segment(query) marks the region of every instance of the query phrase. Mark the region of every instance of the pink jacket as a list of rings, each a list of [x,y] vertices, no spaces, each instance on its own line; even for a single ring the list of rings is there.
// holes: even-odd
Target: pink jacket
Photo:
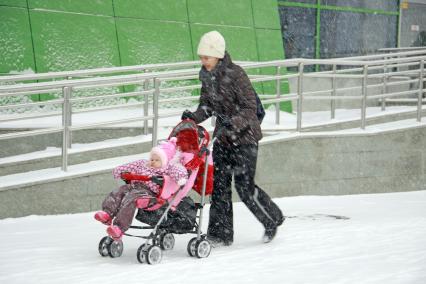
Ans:
[[[115,179],[121,179],[121,172],[129,172],[140,175],[152,176],[163,175],[169,176],[172,179],[179,185],[184,185],[188,178],[188,173],[184,166],[178,162],[174,163],[170,163],[164,168],[154,168],[149,166],[149,160],[138,160],[133,162],[116,167],[113,171],[113,175]],[[144,182],[154,193],[158,193],[161,188],[156,184],[150,181],[146,181],[148,182]]]

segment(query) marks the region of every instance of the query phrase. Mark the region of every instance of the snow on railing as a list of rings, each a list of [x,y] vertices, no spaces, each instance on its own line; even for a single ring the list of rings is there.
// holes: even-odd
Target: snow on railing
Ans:
[[[49,73],[0,76],[0,82],[21,82],[17,84],[0,85],[0,97],[30,95],[54,92],[60,92],[61,96],[50,101],[17,103],[0,106],[0,110],[33,106],[43,106],[57,104],[62,105],[62,126],[0,135],[0,140],[59,132],[63,132],[62,159],[62,170],[66,171],[68,164],[68,149],[71,145],[73,131],[101,126],[140,121],[144,122],[144,134],[148,136],[148,121],[152,120],[152,144],[156,145],[158,137],[158,119],[177,115],[176,111],[160,114],[159,106],[166,103],[198,100],[198,96],[191,95],[177,98],[160,98],[161,94],[181,92],[190,92],[200,89],[201,85],[193,82],[198,78],[199,68],[183,69],[189,67],[193,67],[200,63],[192,61],[177,63],[105,68]],[[417,95],[417,121],[421,122],[421,112],[424,89],[424,64],[426,60],[426,50],[411,51],[333,59],[294,59],[259,62],[242,62],[242,67],[246,70],[268,68],[267,72],[271,73],[270,69],[275,68],[274,74],[266,75],[249,75],[252,83],[267,82],[275,82],[275,94],[261,94],[263,104],[275,104],[276,114],[275,123],[280,124],[280,102],[297,101],[297,120],[295,130],[299,132],[303,130],[303,104],[305,100],[330,100],[331,119],[335,116],[336,100],[359,100],[361,104],[360,128],[365,129],[367,100],[380,99],[384,111],[387,98],[404,95]],[[141,116],[126,119],[103,121],[103,122],[73,126],[72,121],[73,113],[95,111],[106,109],[128,107],[137,105],[144,108]],[[87,102],[101,99],[106,100],[130,97],[143,98],[143,101],[137,103],[113,105],[73,110],[73,104]],[[85,97],[73,97],[74,92],[96,88],[114,87],[123,89],[130,85],[138,85],[142,88],[129,92],[123,92]],[[321,78],[331,81],[331,88],[326,90],[304,91],[304,78]],[[58,111],[49,113],[19,114],[0,118],[0,122],[12,121],[58,115]],[[283,96],[280,85],[287,80],[297,78],[297,87],[295,92]],[[409,83],[418,83],[419,87],[414,90],[395,92],[389,92],[389,87]],[[359,86],[339,88],[336,83],[336,79],[360,80]],[[305,72],[305,66],[318,65],[332,70],[317,72]],[[21,83],[28,80],[56,79],[67,76],[67,79],[35,83]],[[404,76],[410,79],[392,82],[388,82],[388,78]],[[367,93],[373,88],[381,88],[381,95],[371,95]],[[344,96],[339,94],[355,90],[359,91],[360,95]],[[297,67],[297,73],[286,73],[286,67]],[[381,83],[369,84],[369,79],[380,79]],[[180,86],[166,86],[168,82],[179,82]],[[137,74],[110,75],[133,71]],[[149,110],[152,105],[152,114]],[[91,76],[87,78],[75,78]]]

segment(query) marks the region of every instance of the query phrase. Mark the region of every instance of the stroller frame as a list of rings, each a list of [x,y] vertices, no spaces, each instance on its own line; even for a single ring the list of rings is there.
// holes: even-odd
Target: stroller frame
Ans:
[[[166,218],[172,207],[175,200],[184,187],[182,185],[173,195],[170,202],[165,200],[166,208],[156,224],[152,226],[130,226],[130,229],[151,230],[150,235],[134,235],[127,233],[122,234],[127,236],[141,238],[147,240],[137,249],[137,258],[140,263],[157,264],[161,262],[163,251],[169,250],[173,249],[175,242],[173,233],[182,234],[196,234],[196,236],[189,241],[187,247],[187,252],[191,257],[204,258],[209,257],[212,247],[206,235],[202,233],[201,229],[202,225],[203,213],[205,202],[206,188],[208,172],[208,159],[211,147],[215,139],[208,143],[201,144],[200,148],[197,154],[201,158],[204,154],[204,168],[201,193],[200,196],[200,203],[194,203],[196,209],[196,213],[194,225],[190,230],[170,230],[166,227],[160,227]],[[109,235],[102,238],[97,249],[102,257],[109,256],[113,258],[120,257],[123,251],[123,244],[122,240],[113,240]],[[189,218],[177,210],[174,212],[178,214],[183,218]],[[195,124],[192,120],[187,119],[181,122],[176,128],[181,124],[187,122],[191,122]],[[200,127],[208,134],[202,127],[197,125],[197,127]],[[138,180],[137,178],[132,180]]]

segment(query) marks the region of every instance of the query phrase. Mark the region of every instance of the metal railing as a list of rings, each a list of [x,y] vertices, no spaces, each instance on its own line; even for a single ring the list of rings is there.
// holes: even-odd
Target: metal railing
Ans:
[[[37,94],[56,91],[60,91],[63,95],[50,101],[12,104],[0,106],[0,110],[52,104],[62,104],[62,110],[56,112],[23,114],[0,117],[0,123],[58,115],[62,115],[62,126],[0,135],[0,140],[52,133],[62,133],[62,170],[66,171],[68,166],[68,149],[71,145],[71,137],[73,131],[103,126],[133,122],[144,122],[144,135],[148,134],[148,121],[152,121],[152,144],[156,145],[158,138],[158,119],[177,115],[181,112],[160,113],[160,104],[178,101],[198,101],[198,96],[189,95],[184,97],[160,99],[160,94],[198,90],[202,85],[193,83],[198,77],[199,68],[158,71],[134,74],[116,75],[104,77],[99,76],[107,73],[102,70],[98,73],[92,73],[93,70],[74,71],[73,76],[99,75],[95,77],[34,83],[24,83],[9,85],[0,85],[0,97]],[[306,100],[329,100],[331,117],[335,118],[336,100],[359,100],[361,109],[360,128],[365,129],[367,116],[366,109],[368,100],[381,100],[382,107],[386,98],[411,95],[417,95],[417,122],[422,120],[422,103],[424,90],[424,66],[426,59],[426,50],[411,51],[336,59],[294,59],[263,62],[246,62],[243,66],[245,70],[268,68],[275,68],[271,75],[249,75],[252,83],[275,82],[275,94],[264,94],[260,96],[264,104],[274,104],[276,108],[275,123],[280,124],[280,103],[294,100],[297,104],[297,119],[295,130],[299,132],[303,130],[303,105]],[[76,125],[72,125],[72,116],[77,113],[135,106],[143,107],[143,114],[137,117]],[[73,109],[73,104],[100,99],[124,98],[122,97],[141,97],[143,101],[135,103],[89,108],[78,110]],[[101,87],[121,87],[129,85],[140,85],[142,90],[109,94],[103,94],[87,97],[73,97],[73,93],[78,90],[88,90]],[[331,89],[311,91],[304,91],[305,82],[310,78],[319,78],[331,81]],[[54,73],[0,77],[15,82],[62,77]],[[389,92],[389,87],[418,82],[418,88],[414,90]],[[281,91],[281,85],[289,80],[297,80],[296,90],[284,95]],[[338,88],[337,80],[358,80],[359,86]],[[310,65],[320,65],[332,70],[308,73],[303,69]],[[281,74],[284,68],[297,66],[298,70],[296,74]],[[190,83],[183,86],[161,86],[167,82]],[[395,80],[389,83],[389,78],[396,78],[400,76],[409,76],[411,80]],[[194,62],[181,64],[177,63],[171,65],[184,67],[193,66]],[[373,95],[368,92],[374,88],[381,88],[381,93]],[[349,91],[358,91],[357,95],[342,95]],[[122,67],[123,72],[127,72],[130,68]],[[402,72],[399,67],[410,67]],[[372,80],[381,80],[378,84]]]
[[[109,67],[97,68],[82,70],[77,70],[53,72],[33,74],[2,74],[0,77],[0,83],[19,82],[39,80],[71,79],[102,76],[107,75],[117,75],[121,73],[144,73],[149,72],[170,70],[184,68],[199,66],[199,61],[185,61],[187,62],[165,63],[153,64],[135,65],[131,66]],[[236,63],[243,66],[250,62],[244,61],[236,61]]]
[[[384,52],[402,52],[406,51],[421,50],[426,50],[426,46],[421,46],[417,47],[406,47],[388,48],[382,48],[377,51]]]

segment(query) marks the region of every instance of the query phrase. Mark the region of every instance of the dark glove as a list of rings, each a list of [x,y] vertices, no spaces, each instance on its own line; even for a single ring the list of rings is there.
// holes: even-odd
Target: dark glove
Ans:
[[[161,187],[163,186],[164,182],[164,177],[162,176],[152,176],[151,181],[156,184],[160,186]]]
[[[230,120],[229,118],[224,116],[225,117],[222,117],[221,121],[221,125],[225,128],[229,130],[230,129],[232,129],[232,125]]]
[[[194,116],[192,112],[188,110],[186,110],[182,113],[181,120],[190,119],[194,120]]]

